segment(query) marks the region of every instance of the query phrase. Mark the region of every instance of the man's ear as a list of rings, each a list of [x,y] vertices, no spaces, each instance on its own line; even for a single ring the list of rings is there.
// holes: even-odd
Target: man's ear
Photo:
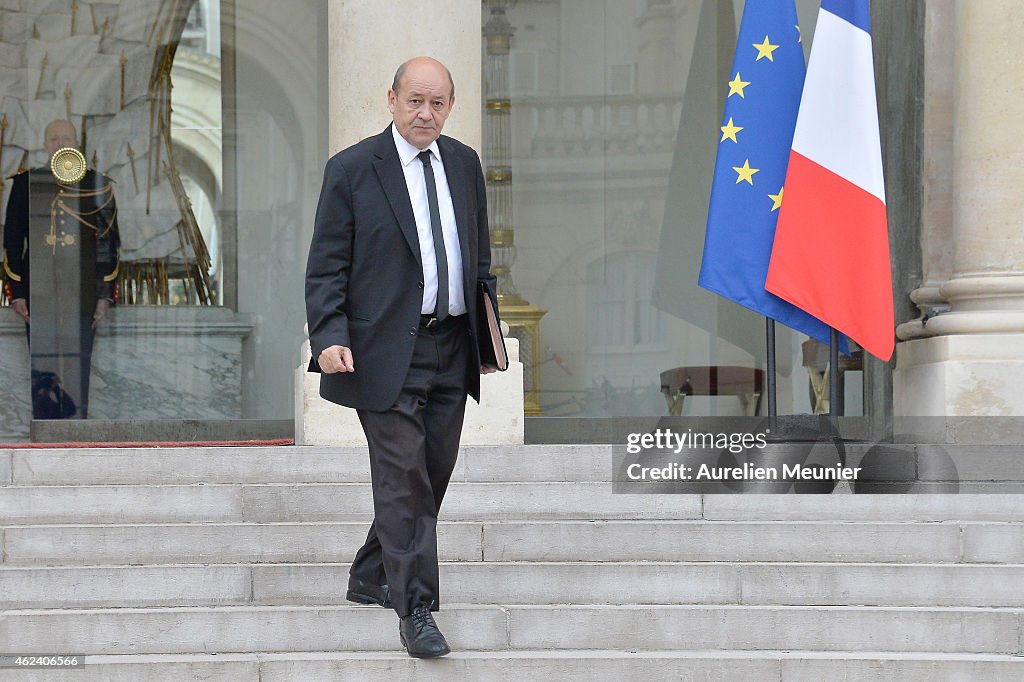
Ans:
[[[389,110],[393,115],[395,111],[394,105],[397,97],[393,90],[389,88],[387,92],[387,106]]]

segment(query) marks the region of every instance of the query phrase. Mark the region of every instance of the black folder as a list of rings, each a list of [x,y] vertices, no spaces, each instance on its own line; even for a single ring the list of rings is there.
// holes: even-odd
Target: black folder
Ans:
[[[478,341],[482,365],[495,368],[500,371],[507,371],[509,363],[503,335],[501,329],[497,306],[492,292],[486,282],[480,282],[477,294],[478,318],[480,322],[480,328],[478,332]]]

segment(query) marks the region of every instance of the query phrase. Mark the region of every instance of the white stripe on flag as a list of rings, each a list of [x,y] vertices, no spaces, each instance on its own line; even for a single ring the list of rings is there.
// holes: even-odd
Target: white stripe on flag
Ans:
[[[825,10],[820,10],[817,23],[793,143],[794,150],[877,197],[884,203],[885,198],[870,34]]]

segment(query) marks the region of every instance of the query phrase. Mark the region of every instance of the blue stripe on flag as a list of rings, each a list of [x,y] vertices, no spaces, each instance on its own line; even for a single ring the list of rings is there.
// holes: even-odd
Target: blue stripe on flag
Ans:
[[[871,26],[869,4],[868,0],[821,0],[821,8],[839,17],[870,34]]]

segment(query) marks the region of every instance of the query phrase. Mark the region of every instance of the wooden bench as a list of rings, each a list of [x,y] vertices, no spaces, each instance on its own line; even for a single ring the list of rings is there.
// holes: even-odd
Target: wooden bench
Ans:
[[[755,398],[753,415],[757,415],[760,408],[764,382],[764,370],[739,366],[684,366],[664,371],[660,374],[661,390],[665,397],[670,415],[677,416],[682,415],[683,403],[686,396],[718,396],[729,395],[738,397],[745,415],[751,398]]]

